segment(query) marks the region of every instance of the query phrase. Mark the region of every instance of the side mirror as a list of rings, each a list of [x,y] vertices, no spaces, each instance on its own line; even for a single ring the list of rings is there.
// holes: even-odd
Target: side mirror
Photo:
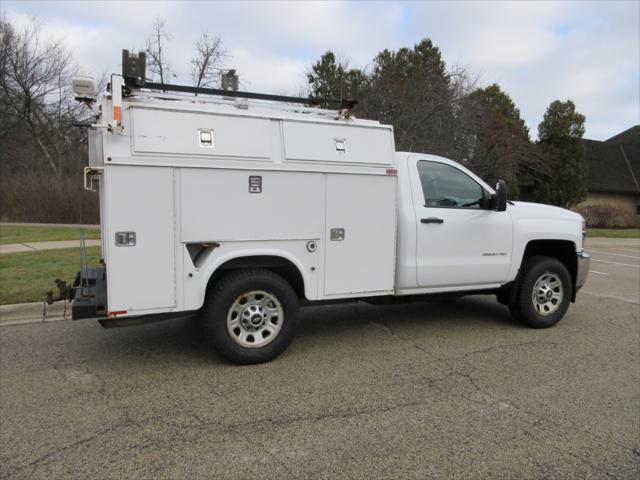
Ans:
[[[493,198],[493,206],[495,211],[501,212],[506,210],[507,206],[507,188],[505,180],[498,180],[496,187],[496,192]]]

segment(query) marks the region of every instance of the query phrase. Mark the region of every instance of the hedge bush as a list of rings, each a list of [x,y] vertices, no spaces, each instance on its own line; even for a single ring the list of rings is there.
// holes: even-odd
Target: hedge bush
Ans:
[[[609,204],[594,204],[575,208],[574,210],[585,218],[588,227],[597,228],[623,228],[632,226],[632,216],[627,210],[620,206]]]
[[[0,176],[0,221],[56,223],[83,224],[99,224],[99,199],[97,193],[83,190],[83,176],[60,176],[35,174]]]

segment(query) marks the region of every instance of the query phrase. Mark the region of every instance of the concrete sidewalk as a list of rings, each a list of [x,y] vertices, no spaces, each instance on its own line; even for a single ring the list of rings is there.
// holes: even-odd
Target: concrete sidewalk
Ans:
[[[0,222],[0,226],[12,226],[35,227],[59,227],[78,228],[95,229],[99,229],[101,225],[95,224],[71,224],[49,223],[36,223],[14,222]]]
[[[20,243],[0,245],[0,254],[4,254],[24,252],[61,249],[76,248],[80,247],[80,240],[67,240],[65,241],[50,241],[40,242]],[[85,244],[87,247],[100,246],[100,240],[85,240]]]
[[[48,305],[44,302],[29,303],[5,305],[0,305],[0,327],[33,323],[38,323],[58,321],[71,319],[71,307],[69,303],[65,302],[57,302],[52,305]]]

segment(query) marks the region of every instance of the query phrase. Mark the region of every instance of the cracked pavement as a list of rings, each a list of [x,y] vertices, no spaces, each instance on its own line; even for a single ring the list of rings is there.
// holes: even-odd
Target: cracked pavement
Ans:
[[[185,319],[129,328],[104,330],[94,321],[65,321],[11,326],[0,328],[0,479],[100,478],[173,479],[268,479],[381,478],[398,479],[453,478],[556,479],[563,478],[626,479],[640,476],[640,307],[640,272],[608,261],[603,253],[597,270],[608,275],[592,276],[563,321],[550,330],[532,330],[517,324],[491,296],[380,307],[360,303],[304,308],[296,340],[282,356],[267,364],[243,368],[224,363],[208,350],[195,323]]]

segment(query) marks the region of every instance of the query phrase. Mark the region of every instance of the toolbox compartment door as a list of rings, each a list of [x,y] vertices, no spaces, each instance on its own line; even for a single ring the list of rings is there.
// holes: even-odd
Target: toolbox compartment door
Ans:
[[[395,248],[396,232],[396,176],[371,175],[327,174],[326,199],[326,232],[325,295],[339,295],[377,292],[381,294],[393,293],[395,274],[396,252]]]
[[[176,303],[175,284],[174,240],[174,173],[172,168],[111,165],[105,172],[106,203],[105,208],[107,230],[103,229],[103,242],[106,247],[105,259],[107,267],[108,305],[110,311],[157,309],[174,307]],[[125,232],[135,233],[135,246],[116,246],[116,235]]]
[[[269,160],[272,153],[272,132],[270,119],[219,115],[215,114],[132,107],[133,133],[132,145],[134,154],[170,155],[208,157],[222,157]],[[199,136],[204,132],[210,142],[203,144]]]
[[[287,162],[296,162],[330,164],[343,164],[363,166],[392,166],[394,145],[392,131],[388,129],[369,127],[361,127],[342,125],[332,125],[285,121],[283,125],[285,157]]]

